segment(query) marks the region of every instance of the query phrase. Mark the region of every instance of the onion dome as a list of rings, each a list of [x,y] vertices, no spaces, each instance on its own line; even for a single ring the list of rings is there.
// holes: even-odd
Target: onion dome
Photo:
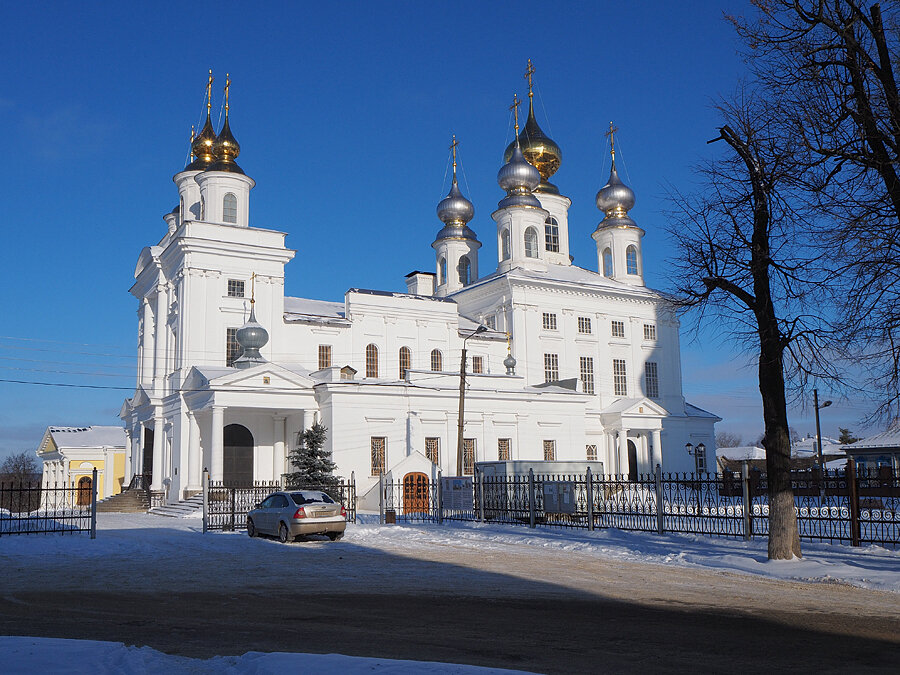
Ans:
[[[243,326],[236,331],[236,340],[243,350],[242,354],[233,362],[234,367],[241,369],[248,368],[266,362],[259,350],[269,342],[269,335],[265,328],[256,321],[254,303],[251,299],[251,310],[249,319]]]
[[[208,110],[206,121],[200,132],[194,139],[191,145],[191,152],[194,159],[185,169],[185,171],[205,171],[215,160],[215,156],[213,151],[213,147],[216,141],[216,134],[213,128]]]
[[[457,177],[456,148],[458,144],[454,135],[452,146],[453,155],[453,174],[451,187],[447,196],[438,203],[436,211],[438,217],[445,225],[438,234],[436,240],[451,238],[477,240],[476,234],[466,225],[474,217],[474,206],[468,199],[463,196],[458,186]]]
[[[619,179],[615,164],[615,155],[613,149],[611,173],[606,185],[599,190],[596,196],[596,202],[598,209],[605,213],[605,217],[599,226],[611,225],[636,227],[636,223],[626,214],[635,204],[634,192]]]
[[[222,129],[216,138],[212,149],[215,157],[215,162],[210,165],[207,170],[214,171],[223,171],[244,174],[244,171],[239,167],[235,161],[240,152],[240,146],[232,134],[227,114]]]
[[[517,144],[508,162],[499,170],[497,179],[499,186],[507,192],[507,196],[498,203],[499,209],[513,206],[524,206],[542,208],[538,199],[531,194],[537,188],[541,181],[541,175],[538,170],[525,159],[517,141]]]
[[[504,359],[503,364],[506,368],[506,375],[515,375],[515,368],[517,364],[516,360],[511,354],[507,354],[509,355]]]
[[[515,140],[507,146],[504,155],[504,161],[509,162],[518,143],[525,159],[531,164],[538,169],[542,180],[535,190],[538,192],[544,192],[558,194],[559,190],[556,186],[548,182],[549,177],[553,175],[559,168],[561,163],[561,151],[558,145],[541,130],[535,118],[533,104],[533,96],[529,102],[529,112],[524,127]]]

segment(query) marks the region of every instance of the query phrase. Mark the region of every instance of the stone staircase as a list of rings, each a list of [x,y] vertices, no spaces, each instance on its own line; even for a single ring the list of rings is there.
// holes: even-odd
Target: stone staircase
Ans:
[[[148,496],[145,490],[138,488],[131,488],[120,493],[102,500],[97,503],[97,511],[101,513],[117,512],[134,513],[147,512],[150,506]]]
[[[176,503],[153,507],[149,512],[156,515],[171,517],[188,517],[193,515],[202,510],[203,502],[203,496],[202,492],[189,498]]]

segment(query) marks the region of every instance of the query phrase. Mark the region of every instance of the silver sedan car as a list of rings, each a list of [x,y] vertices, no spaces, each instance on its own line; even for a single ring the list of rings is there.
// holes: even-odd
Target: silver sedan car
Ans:
[[[283,544],[292,541],[302,535],[317,534],[327,535],[333,542],[343,536],[346,526],[346,509],[324,492],[311,490],[289,490],[275,492],[269,496],[248,513],[247,522],[247,530],[250,537],[265,534],[276,535]]]

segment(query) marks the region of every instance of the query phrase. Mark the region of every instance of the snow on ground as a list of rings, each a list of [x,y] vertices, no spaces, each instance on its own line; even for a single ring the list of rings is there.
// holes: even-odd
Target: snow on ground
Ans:
[[[164,672],[168,675],[215,675],[305,673],[355,675],[374,673],[389,675],[438,674],[443,675],[499,675],[525,672],[440,663],[355,657],[333,654],[270,653],[248,652],[241,656],[220,656],[205,660],[164,654],[149,647],[129,647],[121,643],[84,640],[0,636],[0,653],[4,660],[3,672],[11,675],[40,673],[44,674],[91,675],[98,673],[115,673],[119,675],[139,675]]]
[[[857,548],[841,545],[803,542],[804,558],[787,561],[768,561],[766,539],[749,541],[688,535],[636,533],[613,530],[587,531],[459,522],[413,525],[349,524],[343,542],[313,541],[307,545],[281,545],[275,540],[251,540],[243,533],[201,533],[201,522],[194,518],[179,519],[143,514],[99,514],[97,539],[91,541],[86,534],[64,534],[0,536],[0,561],[8,584],[28,584],[31,575],[54,560],[64,559],[69,564],[104,565],[104,583],[116,583],[112,575],[121,574],[125,584],[131,567],[115,563],[120,560],[182,560],[187,550],[204,558],[204,569],[184,572],[186,580],[196,584],[196,575],[208,574],[227,584],[229,579],[240,580],[248,566],[258,567],[261,545],[273,561],[299,553],[320,558],[333,554],[338,546],[343,557],[342,567],[332,573],[341,579],[364,579],[367,574],[376,573],[385,555],[410,557],[453,549],[486,554],[498,550],[511,551],[539,563],[541,556],[565,554],[584,562],[616,561],[696,568],[794,581],[842,583],[865,588],[900,593],[900,551],[891,551],[875,546]]]

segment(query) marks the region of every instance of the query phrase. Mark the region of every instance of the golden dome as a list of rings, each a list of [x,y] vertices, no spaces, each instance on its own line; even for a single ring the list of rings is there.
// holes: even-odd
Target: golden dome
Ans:
[[[557,188],[547,181],[558,169],[561,163],[561,151],[558,145],[543,132],[536,121],[533,106],[533,98],[529,100],[529,113],[525,124],[518,137],[518,141],[525,159],[531,164],[537,168],[541,175],[542,181],[536,191],[559,193]],[[504,161],[508,163],[512,156],[516,143],[515,139],[507,147],[504,154]]]
[[[240,153],[240,146],[231,132],[228,118],[226,113],[225,121],[222,129],[215,140],[212,151],[216,161],[206,169],[212,171],[225,171],[244,174],[243,170],[238,166],[235,160]]]
[[[195,170],[200,171],[206,170],[215,160],[215,156],[213,148],[216,141],[216,135],[211,122],[210,116],[208,110],[207,119],[201,131],[194,139],[191,146],[191,150],[194,160],[184,169],[187,171]]]

